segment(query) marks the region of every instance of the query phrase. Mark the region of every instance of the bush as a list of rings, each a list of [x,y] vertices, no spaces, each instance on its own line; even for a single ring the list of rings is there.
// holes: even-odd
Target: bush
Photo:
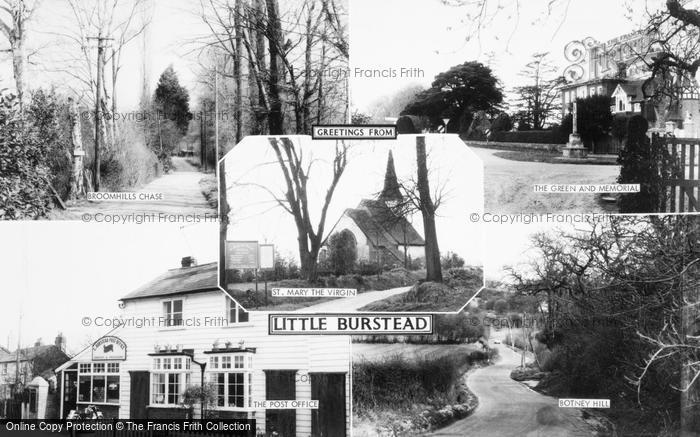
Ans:
[[[331,270],[337,275],[346,274],[353,270],[357,257],[357,248],[354,236],[348,229],[332,234],[329,239],[329,255],[328,260]]]
[[[510,117],[507,113],[503,112],[497,115],[494,119],[491,125],[491,131],[492,135],[497,132],[506,132],[510,131],[513,127],[513,123]]]
[[[374,262],[362,262],[358,264],[356,271],[359,275],[363,276],[381,274],[384,270],[382,265],[378,263]]]
[[[502,314],[506,312],[508,309],[508,304],[506,300],[504,299],[499,299],[495,301],[493,308],[498,314]]]
[[[445,256],[441,257],[441,265],[443,269],[462,268],[465,264],[465,260],[455,253],[453,252],[448,252]]]
[[[619,205],[621,213],[650,213],[657,212],[665,208],[664,201],[665,190],[664,179],[683,178],[683,171],[680,163],[673,163],[667,168],[658,164],[671,162],[665,147],[665,141],[657,136],[652,143],[647,136],[648,122],[641,116],[632,116],[628,124],[627,142],[626,147],[619,151],[618,162],[621,166],[618,182],[622,184],[633,183],[640,183],[640,193],[624,193],[620,196]]]
[[[16,96],[0,92],[0,219],[19,219],[28,218],[35,219],[45,216],[51,208],[51,198],[49,194],[49,171],[46,164],[48,148],[42,143],[38,130],[27,120],[23,120],[19,112],[19,108]]]

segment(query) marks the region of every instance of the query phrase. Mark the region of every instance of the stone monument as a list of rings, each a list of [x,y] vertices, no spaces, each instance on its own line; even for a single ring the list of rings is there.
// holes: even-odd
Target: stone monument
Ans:
[[[577,130],[577,103],[573,102],[572,125],[573,123],[572,132],[569,137],[569,141],[562,150],[564,158],[586,158],[587,154],[587,149],[583,144]]]

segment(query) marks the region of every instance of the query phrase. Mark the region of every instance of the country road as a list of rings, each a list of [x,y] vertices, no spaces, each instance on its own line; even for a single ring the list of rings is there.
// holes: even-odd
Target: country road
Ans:
[[[520,365],[521,358],[519,354],[501,344],[496,344],[500,356],[497,364],[478,369],[468,374],[466,382],[471,391],[479,398],[479,404],[473,414],[466,418],[427,435],[434,436],[525,437],[587,437],[596,435],[594,428],[582,419],[580,410],[558,408],[557,399],[540,394],[513,380],[509,377],[511,370]]]
[[[410,290],[411,286],[402,287],[379,291],[372,291],[361,293],[354,297],[337,299],[298,309],[297,312],[314,312],[318,313],[327,312],[335,313],[342,312],[350,312],[355,311],[364,306],[373,302],[404,293]]]
[[[164,200],[142,201],[82,201],[64,211],[56,210],[52,219],[79,219],[86,215],[93,215],[93,220],[99,220],[94,215],[98,213],[114,215],[118,215],[138,213],[142,214],[193,215],[216,214],[216,210],[208,204],[201,190],[200,181],[208,175],[201,172],[184,158],[172,156],[173,170],[169,173],[164,175],[133,191],[139,193],[162,193]]]

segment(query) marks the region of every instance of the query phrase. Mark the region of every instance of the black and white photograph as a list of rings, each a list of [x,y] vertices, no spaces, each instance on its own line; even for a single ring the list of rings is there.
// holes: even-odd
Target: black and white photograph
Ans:
[[[481,211],[483,203],[481,162],[455,135],[399,135],[396,140],[359,141],[343,140],[314,140],[307,136],[273,137],[247,137],[223,157],[220,170],[225,221],[222,227],[222,287],[247,310],[297,310],[305,312],[373,311],[392,312],[414,311],[455,312],[465,306],[483,286],[482,253],[484,249],[480,225],[469,223],[469,214]]]
[[[108,422],[113,419],[256,419],[254,432],[240,435],[267,436],[349,436],[350,386],[350,344],[348,336],[269,336],[266,314],[246,312],[218,288],[217,226],[212,224],[187,227],[152,225],[112,228],[106,233],[96,225],[85,231],[82,223],[60,223],[66,234],[49,248],[44,243],[53,226],[26,223],[3,227],[2,239],[22,250],[23,258],[5,252],[2,261],[13,270],[4,276],[5,285],[14,292],[4,297],[0,313],[0,328],[3,332],[0,353],[0,416],[4,419],[98,419]],[[271,401],[299,406],[266,406]],[[39,266],[42,276],[32,272]]]
[[[358,0],[353,2],[352,48],[352,115],[372,123],[395,123],[401,132],[445,132],[458,134],[484,163],[486,211],[515,213],[582,212],[621,213],[697,212],[700,96],[696,78],[700,56],[698,41],[698,2],[650,0],[582,1],[573,0],[493,1]],[[391,50],[376,50],[377,41],[395,41]],[[385,20],[399,10],[407,13],[402,20]]]
[[[433,336],[358,336],[353,339],[353,436],[416,435],[455,436],[537,435],[542,436],[638,436],[695,435],[698,428],[700,388],[697,383],[700,324],[698,309],[698,218],[689,216],[618,216],[608,222],[586,225],[546,226],[536,225],[488,226],[489,241],[501,248],[486,255],[485,270],[487,285],[463,312],[453,315],[441,315]]]
[[[348,60],[347,13],[343,0],[117,0],[3,0],[0,4],[0,128],[3,147],[0,156],[0,219],[46,219],[112,221],[119,216],[148,213],[152,221],[167,221],[172,214],[184,214],[207,220],[218,208],[216,165],[223,153],[247,135],[270,134],[310,134],[311,124],[348,122],[347,64]]]

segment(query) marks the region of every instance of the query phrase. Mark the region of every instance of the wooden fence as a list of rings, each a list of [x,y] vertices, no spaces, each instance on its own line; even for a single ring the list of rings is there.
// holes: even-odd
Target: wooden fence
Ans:
[[[662,201],[665,212],[695,212],[700,211],[700,174],[700,139],[676,138],[670,137],[666,138],[655,136],[653,141],[664,141],[667,154],[663,164],[670,177],[665,180],[665,193]]]

